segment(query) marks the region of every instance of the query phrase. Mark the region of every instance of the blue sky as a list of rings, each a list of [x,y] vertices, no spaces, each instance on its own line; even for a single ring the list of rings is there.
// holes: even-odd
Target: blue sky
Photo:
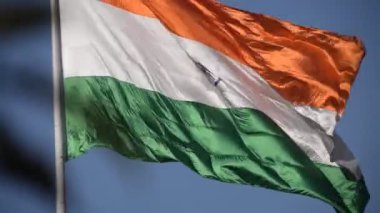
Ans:
[[[180,164],[176,163],[156,164],[129,160],[106,149],[96,149],[85,155],[66,164],[67,192],[67,202],[68,212],[94,213],[113,212],[166,212],[171,213],[220,212],[334,212],[330,206],[317,200],[302,196],[267,190],[262,188],[222,183],[202,178]],[[22,11],[5,18],[12,18],[10,26],[0,23],[0,97],[0,127],[2,131],[0,135],[0,150],[4,148],[4,138],[18,149],[22,150],[26,160],[30,162],[37,161],[46,175],[50,177],[54,172],[53,120],[52,109],[51,62],[49,13],[49,0],[3,0],[0,4],[0,18],[9,10]],[[234,0],[221,1],[238,8],[271,15],[303,25],[311,26],[330,30],[345,34],[356,35],[364,41],[367,50],[367,54],[353,88],[346,112],[338,127],[338,132],[359,160],[371,195],[371,199],[366,212],[373,213],[380,211],[380,185],[376,182],[380,177],[379,155],[380,145],[377,133],[380,114],[376,107],[380,104],[380,74],[377,64],[380,58],[379,32],[380,4],[379,0],[349,0],[341,1],[321,0],[317,1],[293,0],[268,0],[264,1]],[[41,181],[23,177],[16,169],[10,169],[3,163],[0,151],[0,212],[54,212],[54,195],[49,188],[38,186]],[[32,163],[29,166],[32,171],[36,170]],[[26,12],[28,8],[38,12]],[[8,149],[11,154],[14,149]],[[48,179],[44,183],[51,183]]]

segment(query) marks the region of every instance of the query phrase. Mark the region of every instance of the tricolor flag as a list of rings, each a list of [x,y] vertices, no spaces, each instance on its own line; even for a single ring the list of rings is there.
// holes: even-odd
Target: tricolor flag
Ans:
[[[69,159],[74,159],[94,147],[107,147],[127,157],[156,162],[180,161],[202,176],[226,182],[254,185],[287,192],[302,194],[320,199],[330,204],[339,212],[363,212],[369,197],[363,178],[352,154],[334,134],[336,124],[343,114],[352,84],[357,74],[364,52],[363,44],[355,37],[341,35],[318,29],[299,26],[264,15],[251,13],[226,6],[213,0],[60,0],[61,35],[67,142],[67,154]]]

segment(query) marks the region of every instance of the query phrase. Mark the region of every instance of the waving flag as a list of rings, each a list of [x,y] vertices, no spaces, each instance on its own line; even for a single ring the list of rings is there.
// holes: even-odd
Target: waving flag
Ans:
[[[211,0],[61,0],[62,47],[66,112],[67,148],[69,159],[77,157],[94,147],[108,147],[127,157],[157,162],[177,161],[181,162],[202,176],[226,182],[255,185],[315,197],[329,203],[340,212],[363,212],[369,196],[359,169],[349,150],[333,134],[337,120],[342,116],[351,88],[364,54],[363,44],[354,37],[340,35],[318,29],[302,27],[264,15],[250,13],[229,7]]]

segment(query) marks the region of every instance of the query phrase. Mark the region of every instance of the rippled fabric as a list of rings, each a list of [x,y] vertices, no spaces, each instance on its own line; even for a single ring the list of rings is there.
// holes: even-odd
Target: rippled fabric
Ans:
[[[101,2],[90,0],[66,0],[61,3],[62,36],[64,77],[95,76],[109,76],[121,81],[129,82],[140,88],[155,91],[176,100],[199,102],[211,106],[221,108],[244,107],[256,109],[264,113],[279,125],[286,134],[315,162],[338,166],[335,162],[331,160],[331,152],[335,149],[332,140],[314,122],[319,122],[318,116],[307,118],[299,114],[300,110],[295,109],[293,105],[285,100],[267,84],[265,80],[251,68],[236,61],[201,43],[172,34],[156,19],[149,18],[131,13]],[[311,114],[311,109],[302,114]],[[317,116],[323,112],[316,112]],[[349,168],[354,172],[358,170]],[[343,151],[338,149],[338,153]]]
[[[227,55],[232,58],[253,68],[280,94],[289,101],[297,105],[303,105],[335,111],[339,114],[343,112],[349,95],[351,86],[356,76],[361,61],[364,55],[364,48],[360,40],[354,37],[340,35],[326,31],[309,27],[303,27],[265,15],[251,13],[226,6],[215,1],[205,0],[102,0],[105,2],[137,14],[159,19],[169,30],[178,35],[201,42]]]
[[[302,194],[320,199],[332,205],[340,212],[363,212],[368,199],[368,193],[362,179],[356,181],[345,169],[314,163],[309,158],[271,119],[261,112],[253,109],[241,108],[222,109],[194,102],[173,100],[159,93],[139,88],[131,84],[120,81],[110,77],[74,77],[65,79],[65,95],[68,149],[68,154],[70,159],[77,157],[94,147],[106,147],[114,150],[130,158],[136,158],[156,162],[178,161],[184,164],[202,176],[226,182],[255,185],[288,192]]]

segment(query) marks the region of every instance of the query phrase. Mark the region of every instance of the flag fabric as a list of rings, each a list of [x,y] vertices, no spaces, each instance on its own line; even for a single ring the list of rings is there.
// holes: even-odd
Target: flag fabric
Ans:
[[[369,196],[356,161],[350,152],[338,138],[333,135],[336,123],[342,115],[353,83],[364,55],[363,45],[357,38],[308,27],[303,27],[267,16],[247,12],[226,6],[216,1],[208,0],[60,0],[60,7],[66,119],[67,149],[69,160],[77,157],[94,147],[107,147],[127,157],[156,162],[180,161],[202,176],[226,182],[248,184],[314,197],[329,203],[339,212],[363,212]]]

